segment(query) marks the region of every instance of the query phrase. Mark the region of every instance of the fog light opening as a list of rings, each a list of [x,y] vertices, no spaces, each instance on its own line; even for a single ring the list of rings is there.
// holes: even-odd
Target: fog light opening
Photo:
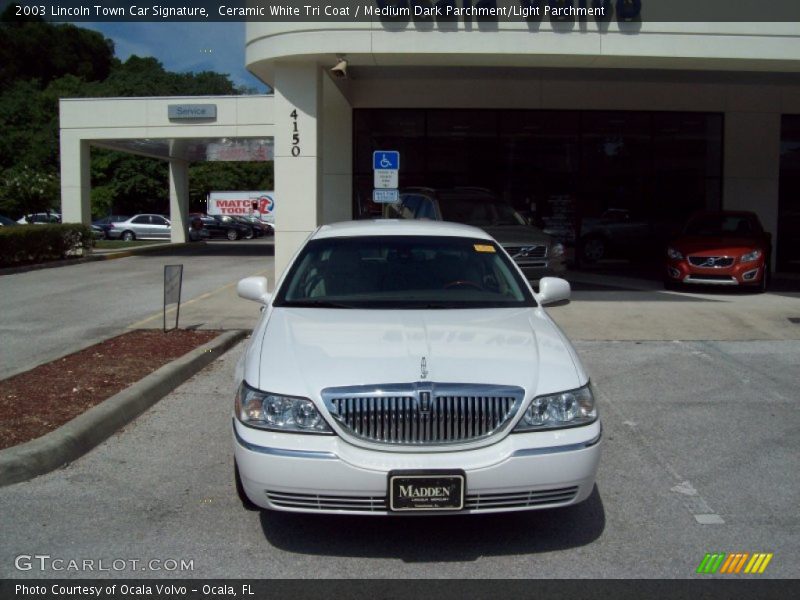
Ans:
[[[759,269],[757,268],[752,270],[748,271],[743,274],[743,279],[749,281],[753,280],[757,275]]]

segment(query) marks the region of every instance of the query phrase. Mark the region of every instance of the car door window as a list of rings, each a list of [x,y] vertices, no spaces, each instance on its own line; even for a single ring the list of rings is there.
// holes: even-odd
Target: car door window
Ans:
[[[137,217],[133,219],[132,223],[137,224],[149,224],[150,220],[149,216],[143,215]]]
[[[420,205],[415,218],[422,219],[436,220],[437,218],[435,207],[433,200],[429,198],[423,198],[420,203]]]
[[[156,225],[165,226],[169,226],[169,224],[165,218],[158,216],[152,216],[151,219],[152,224]]]
[[[422,199],[422,196],[414,194],[408,194],[401,196],[401,204],[399,208],[399,217],[405,219],[413,219]]]

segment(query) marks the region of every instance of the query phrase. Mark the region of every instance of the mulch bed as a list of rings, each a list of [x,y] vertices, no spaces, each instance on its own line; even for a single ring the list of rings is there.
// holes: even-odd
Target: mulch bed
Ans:
[[[221,332],[208,330],[175,330],[165,333],[160,330],[134,330],[25,372],[0,381],[0,449],[10,447],[42,436],[131,385],[164,365],[215,338]]]

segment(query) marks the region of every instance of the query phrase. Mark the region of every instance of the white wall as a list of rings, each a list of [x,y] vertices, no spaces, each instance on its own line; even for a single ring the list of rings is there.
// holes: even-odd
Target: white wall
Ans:
[[[102,146],[121,141],[136,153],[170,161],[170,179],[169,188],[171,221],[177,225],[172,227],[172,242],[183,242],[186,238],[186,215],[188,208],[188,178],[185,151],[187,147],[183,142],[195,140],[205,141],[223,138],[273,138],[273,96],[195,96],[188,97],[112,98],[66,99],[60,101],[61,208],[64,222],[76,222],[89,223],[91,219],[89,167],[90,167],[90,145]],[[217,108],[217,116],[213,120],[176,122],[168,119],[168,105],[181,104],[214,104]]]

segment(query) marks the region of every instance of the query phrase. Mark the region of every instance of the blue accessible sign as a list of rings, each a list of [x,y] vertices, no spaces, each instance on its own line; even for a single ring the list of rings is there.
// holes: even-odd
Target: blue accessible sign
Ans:
[[[399,170],[400,155],[399,151],[384,151],[381,150],[373,152],[373,170]]]

